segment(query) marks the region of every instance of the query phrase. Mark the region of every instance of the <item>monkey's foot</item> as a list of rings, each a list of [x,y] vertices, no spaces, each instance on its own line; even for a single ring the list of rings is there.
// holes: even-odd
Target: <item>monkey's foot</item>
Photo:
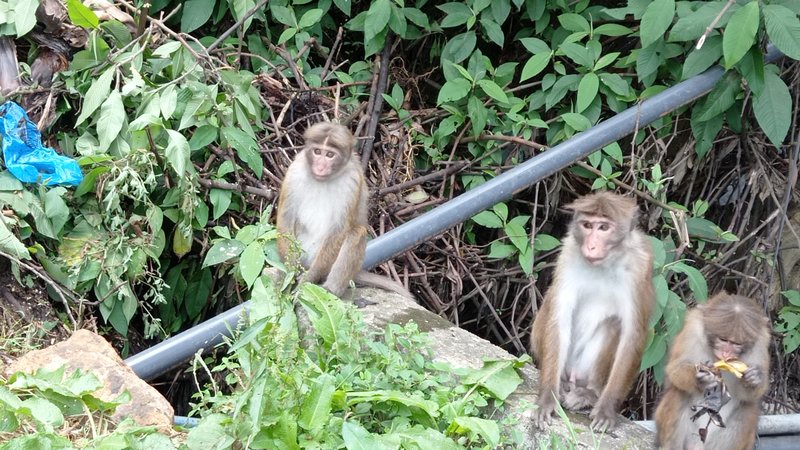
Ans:
[[[580,387],[576,386],[565,395],[562,403],[565,408],[572,411],[580,411],[589,409],[597,402],[597,394],[591,389],[584,387]]]

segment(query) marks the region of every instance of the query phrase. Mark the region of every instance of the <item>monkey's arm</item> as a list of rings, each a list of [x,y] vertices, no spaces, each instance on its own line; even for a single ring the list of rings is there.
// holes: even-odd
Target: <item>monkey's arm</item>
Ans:
[[[702,328],[702,316],[694,309],[688,313],[685,320],[685,325],[672,344],[670,355],[665,371],[666,377],[671,387],[692,395],[701,395],[705,387],[711,380],[701,375],[698,380],[698,366],[710,363],[713,357]]]

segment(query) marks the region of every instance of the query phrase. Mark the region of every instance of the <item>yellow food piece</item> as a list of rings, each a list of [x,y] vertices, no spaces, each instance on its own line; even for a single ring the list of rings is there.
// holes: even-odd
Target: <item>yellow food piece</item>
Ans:
[[[714,367],[721,370],[725,370],[734,374],[737,378],[741,378],[743,374],[748,368],[746,364],[740,361],[736,360],[720,360],[714,363]]]

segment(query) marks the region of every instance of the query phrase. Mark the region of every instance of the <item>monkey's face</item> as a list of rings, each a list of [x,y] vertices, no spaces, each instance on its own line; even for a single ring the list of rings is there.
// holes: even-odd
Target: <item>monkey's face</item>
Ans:
[[[324,145],[310,147],[306,152],[311,174],[314,179],[318,181],[323,182],[328,180],[339,171],[344,162],[342,152],[336,148]]]
[[[615,223],[606,217],[580,214],[575,218],[575,228],[574,232],[580,244],[581,252],[586,261],[592,265],[599,265],[606,259],[612,249],[619,243],[617,227]]]
[[[741,355],[743,351],[743,345],[718,337],[712,339],[712,349],[715,357],[722,360],[738,359]]]

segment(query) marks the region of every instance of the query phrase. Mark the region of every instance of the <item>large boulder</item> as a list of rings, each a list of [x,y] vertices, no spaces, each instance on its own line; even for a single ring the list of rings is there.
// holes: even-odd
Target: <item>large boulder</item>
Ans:
[[[40,350],[31,351],[6,367],[6,376],[19,372],[34,374],[39,369],[54,370],[64,366],[67,374],[79,369],[85,372],[91,372],[102,382],[103,387],[93,394],[103,401],[112,401],[127,389],[132,399],[130,403],[119,405],[112,417],[118,421],[124,418],[130,418],[140,425],[145,426],[153,425],[165,431],[171,428],[174,412],[173,408],[165,398],[155,389],[135,375],[133,371],[127,366],[109,343],[102,337],[87,330],[78,330],[69,339]]]

